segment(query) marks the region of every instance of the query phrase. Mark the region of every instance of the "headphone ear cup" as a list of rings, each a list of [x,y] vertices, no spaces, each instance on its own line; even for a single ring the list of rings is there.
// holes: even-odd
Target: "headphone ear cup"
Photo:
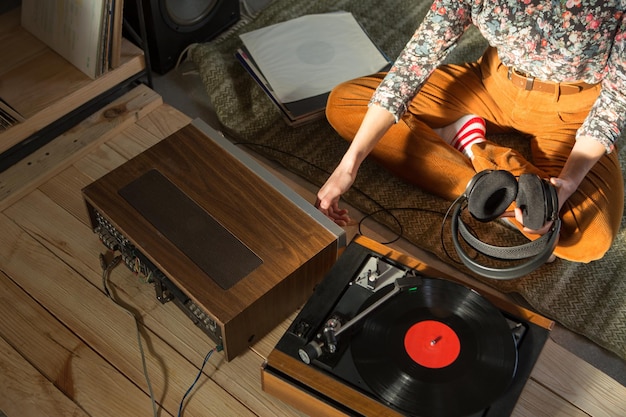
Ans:
[[[545,182],[538,176],[534,174],[522,174],[519,179],[518,195],[516,201],[516,206],[521,209],[523,217],[523,222],[524,226],[534,230],[540,229],[543,226],[550,215],[547,205],[550,197],[547,193]]]
[[[481,176],[477,178],[467,195],[468,205],[468,210],[473,217],[482,222],[488,222],[494,220],[504,213],[509,206],[514,202],[518,192],[518,184],[516,179],[510,172],[502,170],[490,171],[487,175],[481,175],[483,172],[476,174]]]

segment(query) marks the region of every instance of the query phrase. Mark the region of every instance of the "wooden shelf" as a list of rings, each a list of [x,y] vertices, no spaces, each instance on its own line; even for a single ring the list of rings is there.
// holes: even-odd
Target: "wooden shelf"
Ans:
[[[143,51],[125,39],[122,42],[120,66],[93,80],[83,73],[20,26],[20,10],[17,8],[0,16],[0,97],[22,115],[27,120],[0,132],[0,154],[29,137],[36,132],[95,98],[143,71],[145,67]]]

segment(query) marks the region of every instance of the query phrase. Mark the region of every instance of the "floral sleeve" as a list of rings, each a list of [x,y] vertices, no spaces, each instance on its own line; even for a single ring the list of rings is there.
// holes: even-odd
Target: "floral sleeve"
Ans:
[[[398,121],[407,110],[409,103],[435,68],[440,65],[469,25],[475,24],[491,46],[496,47],[503,63],[541,80],[557,82],[572,82],[580,80],[593,84],[602,82],[602,92],[576,136],[588,136],[598,140],[610,152],[626,124],[626,21],[623,1],[619,0],[489,0],[435,0],[422,22],[372,97],[370,104],[376,104],[390,111]]]
[[[626,123],[626,14],[620,14],[621,24],[615,36],[608,62],[606,74],[602,81],[602,87],[600,95],[583,124],[577,133],[577,137],[586,136],[592,137],[604,145],[608,153],[614,149],[614,143],[620,135]]]
[[[412,100],[430,74],[446,57],[465,30],[471,23],[470,9],[467,1],[436,0],[431,7],[421,24],[407,44],[372,98],[369,104],[377,104],[391,112],[398,121],[406,111],[408,103]]]

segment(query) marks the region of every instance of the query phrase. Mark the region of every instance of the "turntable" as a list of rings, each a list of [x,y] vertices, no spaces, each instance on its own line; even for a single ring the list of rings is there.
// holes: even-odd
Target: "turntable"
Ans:
[[[489,294],[483,295],[419,262],[361,236],[357,236],[334,265],[270,354],[262,369],[263,390],[311,415],[416,416],[456,417],[463,416],[500,417],[510,415],[553,325],[551,321]]]

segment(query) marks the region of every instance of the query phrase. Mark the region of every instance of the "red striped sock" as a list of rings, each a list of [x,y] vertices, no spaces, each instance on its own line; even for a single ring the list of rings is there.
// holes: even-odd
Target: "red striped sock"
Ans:
[[[485,141],[486,126],[484,119],[475,115],[466,115],[452,124],[438,131],[444,140],[456,149],[460,151],[469,158],[473,157],[471,150],[472,145]]]

